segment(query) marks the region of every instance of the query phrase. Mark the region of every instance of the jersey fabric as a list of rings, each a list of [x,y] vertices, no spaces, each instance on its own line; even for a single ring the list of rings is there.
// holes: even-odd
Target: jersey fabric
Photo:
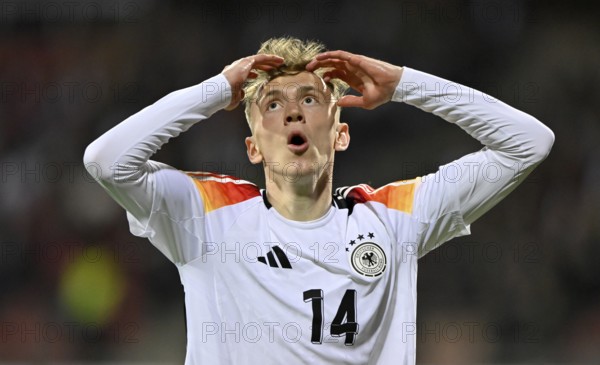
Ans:
[[[315,221],[301,222],[286,219],[271,206],[264,191],[253,184],[233,177],[205,172],[184,172],[148,159],[162,144],[229,104],[231,88],[222,74],[197,85],[172,93],[111,129],[88,147],[84,159],[88,170],[116,201],[126,209],[132,234],[149,239],[178,269],[185,292],[187,320],[187,342],[186,364],[304,364],[308,363],[355,364],[414,364],[416,352],[416,291],[418,258],[452,238],[470,233],[470,224],[514,189],[549,152],[554,138],[550,130],[534,118],[473,89],[406,67],[392,100],[418,107],[457,125],[483,144],[483,149],[441,167],[435,173],[405,181],[394,182],[377,189],[362,185],[336,189],[329,212]]]

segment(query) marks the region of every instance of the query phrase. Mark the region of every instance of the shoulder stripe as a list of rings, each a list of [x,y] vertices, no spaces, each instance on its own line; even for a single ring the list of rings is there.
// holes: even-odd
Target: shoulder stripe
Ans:
[[[208,173],[187,173],[192,179],[203,201],[205,213],[227,206],[243,202],[260,195],[259,188],[252,183],[231,176]]]
[[[421,181],[420,177],[415,179],[400,181],[388,184],[376,189],[364,184],[348,188],[343,193],[345,198],[357,203],[365,203],[371,201],[383,203],[386,207],[408,213],[412,213],[414,200],[416,189]]]

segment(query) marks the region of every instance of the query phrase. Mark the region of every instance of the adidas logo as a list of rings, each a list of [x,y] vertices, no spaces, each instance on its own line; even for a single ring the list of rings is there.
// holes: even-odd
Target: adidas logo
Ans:
[[[263,256],[256,257],[258,261],[271,267],[288,269],[292,269],[291,263],[288,258],[285,254],[283,250],[278,246],[273,246],[271,251],[267,252],[266,258]],[[276,260],[275,255],[277,258]]]

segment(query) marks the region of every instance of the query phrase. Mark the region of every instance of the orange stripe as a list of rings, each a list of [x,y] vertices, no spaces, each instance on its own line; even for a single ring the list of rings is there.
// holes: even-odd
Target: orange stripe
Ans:
[[[389,184],[375,190],[368,186],[358,186],[354,188],[348,193],[348,197],[352,198],[358,203],[364,203],[368,201],[374,201],[379,202],[385,205],[389,208],[412,214],[415,193],[417,188],[420,183],[420,179],[417,179],[402,181]]]
[[[254,184],[224,175],[208,174],[188,174],[193,180],[202,198],[204,205],[204,211],[207,213],[226,206],[236,204],[260,195],[259,188]],[[213,180],[206,180],[207,177],[215,178],[223,180],[228,179],[236,180],[237,182]]]

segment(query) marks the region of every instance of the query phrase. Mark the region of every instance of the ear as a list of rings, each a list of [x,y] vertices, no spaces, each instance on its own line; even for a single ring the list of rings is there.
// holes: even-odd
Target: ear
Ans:
[[[263,158],[263,157],[254,139],[254,137],[246,137],[245,142],[247,149],[247,154],[249,159],[252,164],[256,164],[262,162]]]
[[[348,148],[350,141],[349,127],[347,123],[339,123],[336,133],[335,148],[336,151],[344,151]]]

